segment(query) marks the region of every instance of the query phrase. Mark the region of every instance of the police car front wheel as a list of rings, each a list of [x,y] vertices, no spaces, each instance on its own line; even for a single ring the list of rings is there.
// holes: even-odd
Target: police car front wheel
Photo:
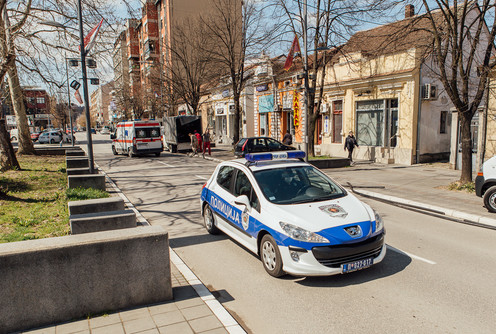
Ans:
[[[215,223],[213,213],[208,204],[206,204],[204,210],[204,224],[207,231],[211,234],[218,234],[219,232],[218,228],[215,225]]]
[[[264,267],[268,274],[274,277],[279,277],[284,275],[282,260],[278,247],[275,241],[271,235],[267,234],[262,238],[260,249],[260,257]]]

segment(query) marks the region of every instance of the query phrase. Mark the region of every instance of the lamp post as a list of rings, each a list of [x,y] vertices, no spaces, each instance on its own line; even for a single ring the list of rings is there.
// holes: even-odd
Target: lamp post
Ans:
[[[91,123],[89,107],[88,86],[87,80],[86,63],[86,52],[85,48],[83,28],[82,13],[82,5],[81,0],[78,0],[78,16],[79,26],[80,44],[81,66],[82,70],[83,90],[85,112],[86,120],[87,144],[90,174],[94,174],[94,162],[92,141],[91,128]]]
[[[72,108],[70,95],[69,78],[68,65],[67,61],[68,63],[67,53],[65,58],[66,66],[67,86],[68,99],[69,111],[70,128],[71,144],[74,147],[75,142],[74,144],[75,138],[73,132],[72,112]]]

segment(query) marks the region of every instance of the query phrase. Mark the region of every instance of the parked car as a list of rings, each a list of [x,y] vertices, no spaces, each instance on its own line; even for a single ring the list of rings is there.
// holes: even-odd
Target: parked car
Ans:
[[[46,143],[54,144],[55,143],[59,143],[64,139],[63,135],[60,131],[50,130],[51,131],[46,131],[41,133],[38,138],[38,142],[41,144]]]
[[[270,152],[277,151],[283,151],[296,150],[294,147],[288,146],[272,138],[266,137],[251,137],[249,138],[241,138],[235,146],[234,155],[237,157],[244,157],[248,153]]]
[[[42,132],[36,131],[38,132],[32,132],[31,134],[31,138],[33,142],[36,142],[38,139],[41,133]]]
[[[110,133],[110,129],[107,127],[105,127],[100,130],[100,134],[105,135],[111,134]]]
[[[481,172],[479,172],[475,180],[475,192],[478,197],[483,197],[484,205],[489,212],[496,213],[496,155],[483,163]]]

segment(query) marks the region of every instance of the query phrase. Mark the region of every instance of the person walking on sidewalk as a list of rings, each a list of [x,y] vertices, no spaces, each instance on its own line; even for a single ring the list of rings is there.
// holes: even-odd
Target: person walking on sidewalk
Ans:
[[[197,130],[194,131],[194,136],[196,136],[198,144],[197,149],[198,147],[198,152],[201,152],[203,149],[202,141],[202,137],[200,133],[197,132]]]
[[[344,148],[345,151],[348,150],[348,158],[353,165],[352,155],[354,148],[359,146],[356,139],[353,134],[353,131],[349,131],[349,135],[346,138]]]
[[[196,155],[198,150],[198,142],[197,137],[193,134],[189,133],[189,136],[191,140],[192,156]]]
[[[208,147],[208,153],[210,157],[211,155],[211,144],[210,146],[211,139],[209,131],[209,128],[207,128],[203,135],[203,158],[205,155],[205,153]]]

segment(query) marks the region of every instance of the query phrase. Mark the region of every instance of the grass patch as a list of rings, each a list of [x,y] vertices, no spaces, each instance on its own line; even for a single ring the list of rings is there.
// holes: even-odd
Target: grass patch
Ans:
[[[109,194],[105,191],[100,190],[91,188],[70,188],[72,189],[67,189],[66,194],[68,201],[72,201],[83,200],[101,198],[105,198],[109,197]]]
[[[99,191],[92,189],[88,191],[76,190],[72,196],[67,191],[67,176],[65,172],[65,156],[31,156],[23,155],[18,158],[22,170],[7,171],[0,176],[0,243],[68,235],[70,229],[67,202],[71,200],[108,197],[107,193],[103,194]]]
[[[457,191],[462,191],[470,193],[474,193],[475,191],[475,184],[474,182],[462,183],[460,181],[456,181],[451,183],[447,186],[448,190]]]
[[[342,159],[340,158],[332,157],[328,155],[322,155],[318,156],[309,156],[308,159],[311,160],[316,160],[333,159]]]

